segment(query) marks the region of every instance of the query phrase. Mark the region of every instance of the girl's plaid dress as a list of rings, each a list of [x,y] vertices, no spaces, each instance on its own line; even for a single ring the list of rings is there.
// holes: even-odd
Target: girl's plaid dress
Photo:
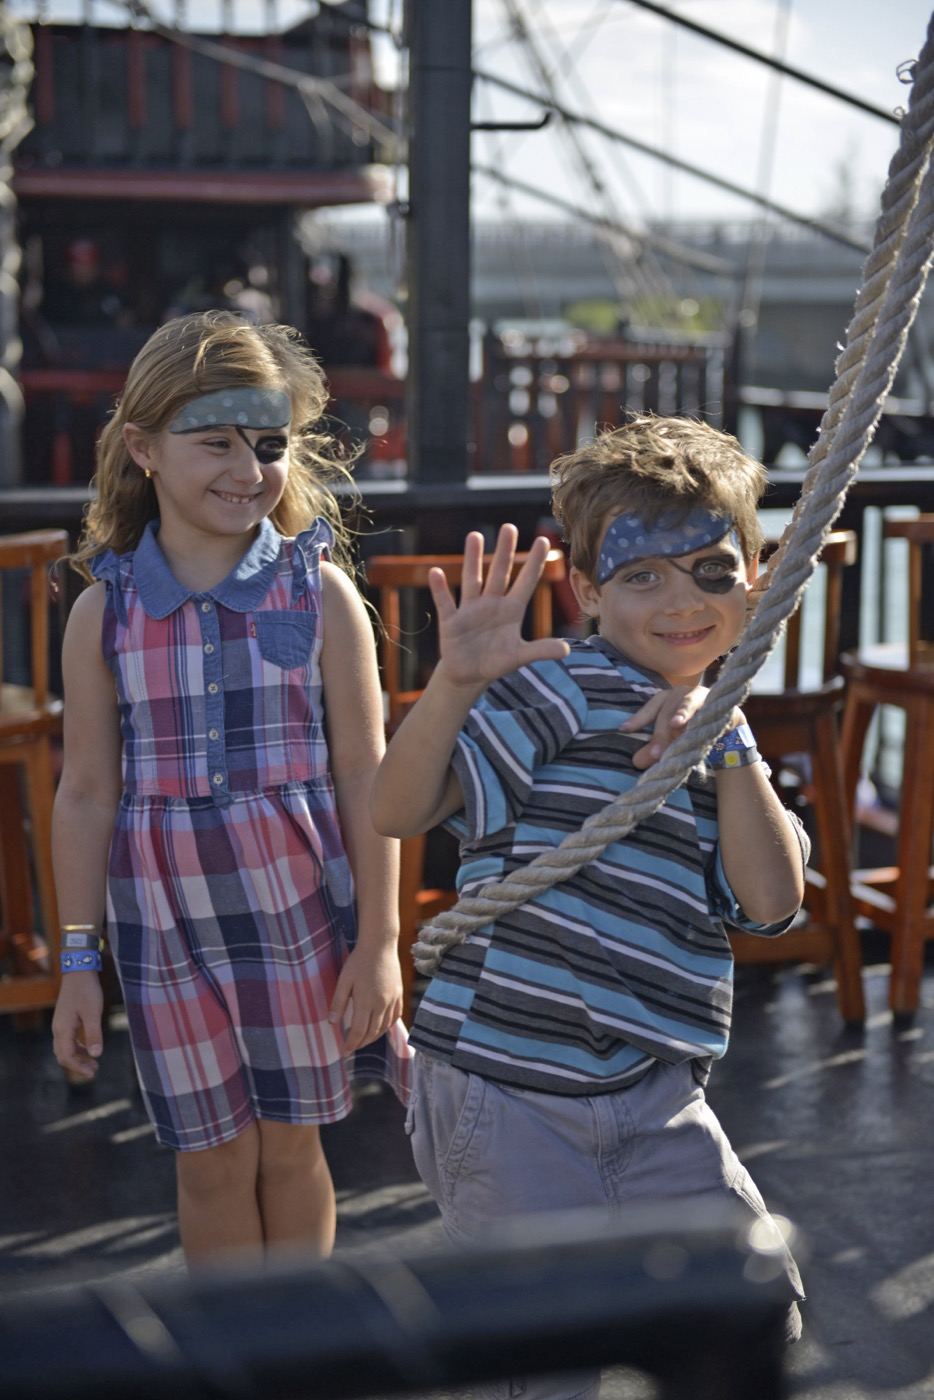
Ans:
[[[160,1141],[175,1150],[202,1149],[232,1139],[257,1118],[310,1125],[338,1120],[351,1109],[349,1076],[382,1077],[406,1099],[410,1053],[401,1021],[380,1042],[344,1060],[339,1029],[326,1019],[340,969],[356,934],[352,877],[341,837],[325,739],[320,655],[323,638],[320,559],[333,537],[321,520],[294,540],[283,539],[267,520],[237,568],[213,590],[195,595],[174,579],[157,542],[158,523],[150,523],[136,551],[119,557],[109,550],[94,562],[93,573],[108,587],[102,632],[103,654],[116,680],[123,743],[125,787],[111,845],[108,878],[108,932],[124,993],[130,1036],[145,1101]]]

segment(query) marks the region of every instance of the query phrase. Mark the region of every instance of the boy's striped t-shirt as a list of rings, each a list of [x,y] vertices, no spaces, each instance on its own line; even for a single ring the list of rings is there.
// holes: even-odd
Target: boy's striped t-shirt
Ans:
[[[792,920],[765,927],[748,921],[729,888],[718,855],[714,780],[696,769],[656,812],[575,874],[473,934],[446,953],[420,1004],[411,1036],[414,1046],[460,1067],[515,1086],[566,1094],[590,1094],[618,1089],[638,1078],[658,1059],[671,1064],[691,1059],[701,1080],[727,1046],[732,1001],[732,958],[724,923],[764,935],[780,934]],[[458,891],[472,894],[551,848],[640,778],[631,758],[647,736],[621,733],[618,726],[667,682],[631,663],[600,637],[574,643],[563,660],[534,663],[491,685],[470,713],[452,760],[463,790],[466,806],[450,823],[462,841]]]

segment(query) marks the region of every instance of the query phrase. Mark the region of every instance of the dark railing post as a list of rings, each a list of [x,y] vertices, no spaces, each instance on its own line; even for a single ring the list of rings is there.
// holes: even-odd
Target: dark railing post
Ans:
[[[441,5],[409,0],[407,18],[410,59],[409,99],[410,103],[409,214],[407,251],[409,370],[407,410],[410,479],[423,483],[465,481],[468,467],[469,405],[470,214],[469,199],[471,52],[471,0],[447,0]]]

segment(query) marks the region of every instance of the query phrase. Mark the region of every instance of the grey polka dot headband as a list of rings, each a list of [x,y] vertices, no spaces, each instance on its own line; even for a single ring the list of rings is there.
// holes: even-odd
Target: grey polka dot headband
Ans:
[[[291,417],[291,405],[289,397],[284,391],[250,386],[235,386],[199,397],[186,404],[168,426],[168,431],[177,434],[224,426],[257,429],[287,427]]]

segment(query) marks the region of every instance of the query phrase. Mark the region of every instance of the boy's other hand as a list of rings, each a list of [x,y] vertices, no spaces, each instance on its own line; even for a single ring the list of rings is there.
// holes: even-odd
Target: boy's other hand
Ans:
[[[518,533],[514,525],[506,524],[500,530],[485,580],[483,576],[484,541],[480,532],[471,532],[466,539],[459,600],[456,604],[442,571],[436,568],[430,572],[429,582],[438,620],[440,661],[450,685],[480,688],[532,661],[563,658],[569,651],[568,643],[556,637],[526,641],[521,634],[523,620],[542,571],[550,543],[542,536],[535,540],[511,587],[509,583],[513,567]]]
[[[652,729],[652,738],[633,754],[633,765],[640,770],[647,769],[659,760],[670,743],[681,734],[691,718],[703,704],[710,690],[703,686],[687,687],[681,686],[658,691],[619,727],[623,733],[636,733],[643,729]]]

